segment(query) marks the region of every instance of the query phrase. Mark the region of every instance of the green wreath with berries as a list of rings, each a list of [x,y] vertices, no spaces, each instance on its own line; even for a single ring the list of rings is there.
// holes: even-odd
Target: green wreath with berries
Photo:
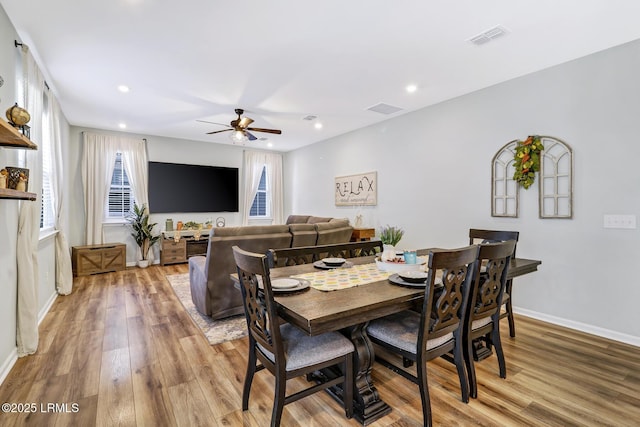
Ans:
[[[527,189],[534,183],[535,177],[535,173],[539,171],[540,167],[541,152],[544,148],[540,136],[534,135],[529,137],[524,141],[517,141],[514,157],[514,163],[515,171],[513,179],[526,189]]]

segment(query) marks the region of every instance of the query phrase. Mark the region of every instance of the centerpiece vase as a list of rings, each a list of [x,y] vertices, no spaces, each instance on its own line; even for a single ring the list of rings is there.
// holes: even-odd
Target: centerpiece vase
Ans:
[[[381,255],[381,260],[384,261],[389,261],[393,260],[396,256],[395,246],[388,244],[383,244],[383,251]]]

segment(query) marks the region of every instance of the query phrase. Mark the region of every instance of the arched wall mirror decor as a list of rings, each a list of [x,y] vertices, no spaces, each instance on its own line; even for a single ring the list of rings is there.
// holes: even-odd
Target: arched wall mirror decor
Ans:
[[[544,147],[541,153],[540,168],[537,178],[539,194],[539,218],[558,218],[571,219],[573,215],[573,152],[570,146],[558,138],[547,136],[539,136]],[[515,170],[514,163],[514,157],[518,140],[513,140],[503,146],[494,156],[492,160],[491,215],[495,217],[519,217],[519,197],[520,185],[513,178]]]
[[[492,160],[492,180],[491,203],[491,215],[494,217],[518,217],[519,189],[518,183],[512,179],[515,171],[514,162],[515,149],[517,140],[513,140],[501,148],[494,156]]]
[[[573,214],[573,151],[567,144],[559,139],[548,136],[541,136],[544,147],[541,160],[538,185],[539,189],[539,218],[558,218],[571,219]]]

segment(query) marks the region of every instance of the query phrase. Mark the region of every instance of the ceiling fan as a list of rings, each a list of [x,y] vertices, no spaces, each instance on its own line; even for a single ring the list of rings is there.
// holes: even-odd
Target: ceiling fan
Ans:
[[[247,142],[247,140],[252,141],[258,139],[249,131],[270,133],[275,134],[281,134],[282,130],[248,127],[255,121],[248,117],[242,117],[244,110],[239,108],[234,111],[238,115],[237,119],[231,121],[228,129],[219,130],[217,131],[207,132],[207,134],[214,134],[228,131],[232,131],[231,137],[232,141],[239,143]]]

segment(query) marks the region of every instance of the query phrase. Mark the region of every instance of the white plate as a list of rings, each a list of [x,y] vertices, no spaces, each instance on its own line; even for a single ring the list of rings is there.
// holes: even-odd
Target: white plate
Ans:
[[[299,280],[290,278],[278,278],[271,281],[271,285],[273,289],[286,289],[293,288],[299,285],[300,284]]]
[[[407,287],[416,288],[425,288],[426,286],[426,281],[416,282],[418,283],[414,282],[407,281],[402,278],[396,273],[389,276],[389,282],[393,284]]]
[[[325,264],[322,260],[318,260],[313,263],[313,266],[317,268],[325,270],[329,270],[341,268],[348,268],[353,267],[353,263],[349,261],[347,261],[340,265],[329,265]]]
[[[425,282],[428,276],[427,272],[419,270],[409,270],[405,271],[402,271],[397,274],[404,280],[410,282],[420,283],[421,282]]]
[[[322,261],[323,262],[328,266],[339,266],[345,263],[347,259],[335,257],[333,258],[323,258]]]

